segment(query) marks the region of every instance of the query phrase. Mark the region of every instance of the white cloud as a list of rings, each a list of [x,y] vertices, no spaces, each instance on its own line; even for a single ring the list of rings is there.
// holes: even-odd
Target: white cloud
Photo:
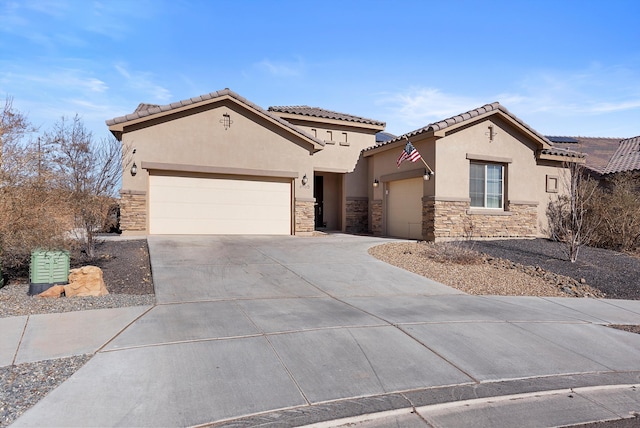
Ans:
[[[406,128],[399,132],[408,132],[431,123],[469,110],[496,100],[482,100],[474,97],[448,93],[436,88],[424,88],[414,87],[402,92],[394,94],[382,94],[376,104],[384,106],[391,117],[388,123],[393,122]]]
[[[297,77],[302,75],[304,70],[304,65],[301,59],[299,59],[295,62],[280,62],[268,60],[266,59],[256,64],[257,68],[270,74],[276,77]]]
[[[115,64],[114,66],[117,71],[126,81],[127,86],[141,93],[140,96],[145,97],[151,97],[146,102],[166,102],[170,101],[172,95],[170,91],[164,87],[154,82],[154,77],[152,73],[146,72],[132,71],[127,68],[126,64]]]

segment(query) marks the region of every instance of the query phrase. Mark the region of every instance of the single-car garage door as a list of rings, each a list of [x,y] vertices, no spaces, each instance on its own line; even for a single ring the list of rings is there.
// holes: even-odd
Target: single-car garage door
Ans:
[[[291,235],[291,179],[225,177],[221,178],[157,175],[149,176],[149,222],[151,234],[270,234]]]
[[[413,239],[422,239],[422,212],[423,178],[412,178],[403,180],[391,181],[387,183],[387,211],[388,215],[387,220],[387,234],[395,237]]]

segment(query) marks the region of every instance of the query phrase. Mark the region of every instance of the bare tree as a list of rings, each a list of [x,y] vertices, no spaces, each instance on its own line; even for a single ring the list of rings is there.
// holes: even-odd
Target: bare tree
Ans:
[[[576,262],[580,248],[592,241],[592,236],[599,220],[593,216],[588,215],[592,201],[596,194],[597,183],[586,175],[583,165],[576,162],[566,162],[562,183],[566,192],[550,202],[547,209],[547,215],[549,222],[549,231],[552,239],[565,243],[565,254],[572,263]]]
[[[36,129],[30,124],[25,115],[14,109],[12,98],[7,98],[0,114],[0,207],[0,255],[5,266],[17,267],[25,264],[28,260],[31,251],[36,248],[59,248],[65,246],[63,234],[64,225],[57,220],[61,218],[62,206],[59,199],[60,193],[55,190],[50,174],[46,149],[38,142],[26,140]]]
[[[53,148],[53,162],[59,187],[69,194],[69,206],[74,218],[75,228],[88,257],[93,258],[95,254],[95,234],[104,224],[110,208],[114,203],[115,192],[119,183],[122,165],[122,145],[113,137],[95,141],[91,132],[86,129],[80,117],[76,115],[72,119],[62,118],[46,136],[47,144]]]

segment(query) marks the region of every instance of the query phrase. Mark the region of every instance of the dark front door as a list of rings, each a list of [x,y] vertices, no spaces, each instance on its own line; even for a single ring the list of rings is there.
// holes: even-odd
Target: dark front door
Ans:
[[[315,227],[320,228],[324,227],[323,214],[323,176],[314,176],[314,187],[315,209]]]

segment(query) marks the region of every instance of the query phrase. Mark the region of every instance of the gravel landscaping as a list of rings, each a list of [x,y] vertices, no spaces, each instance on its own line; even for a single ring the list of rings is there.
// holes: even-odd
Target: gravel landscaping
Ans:
[[[562,244],[544,239],[519,239],[517,240],[459,241],[443,243],[407,242],[386,244],[371,248],[369,252],[376,258],[410,271],[430,278],[470,294],[550,296],[575,297],[603,297],[617,299],[640,299],[640,257],[612,251],[586,247],[581,249],[577,263],[571,263],[563,257]]]

